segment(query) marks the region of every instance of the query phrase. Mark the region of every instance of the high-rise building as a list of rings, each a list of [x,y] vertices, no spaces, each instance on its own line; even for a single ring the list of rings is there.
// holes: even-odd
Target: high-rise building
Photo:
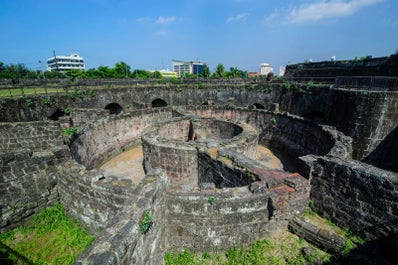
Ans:
[[[178,77],[184,76],[186,74],[193,74],[198,75],[202,73],[204,68],[206,67],[206,63],[197,61],[186,61],[178,60],[174,60],[172,61],[173,67],[173,71],[177,73]]]
[[[64,71],[73,69],[78,70],[85,70],[84,58],[80,57],[77,53],[73,53],[69,56],[57,56],[55,55],[47,60],[47,70],[50,71],[57,71],[62,72]]]
[[[260,75],[268,75],[268,73],[273,72],[273,67],[271,66],[267,63],[261,63],[260,66]]]

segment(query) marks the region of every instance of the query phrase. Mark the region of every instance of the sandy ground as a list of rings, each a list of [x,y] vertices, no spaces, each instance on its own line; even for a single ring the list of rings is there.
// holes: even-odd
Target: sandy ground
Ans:
[[[104,171],[104,176],[113,176],[125,179],[131,179],[134,183],[138,183],[144,178],[145,174],[143,167],[143,153],[141,145],[133,147],[122,153],[114,157],[110,160],[103,164],[100,169]]]
[[[143,153],[142,148],[139,144],[122,153],[114,157],[110,160],[103,164],[100,168],[104,173],[105,176],[113,176],[124,179],[131,179],[135,183],[139,183],[143,179],[145,175],[143,167]],[[281,161],[279,157],[274,154],[271,150],[263,146],[258,145],[256,159],[269,169],[278,170],[284,170],[284,165]]]

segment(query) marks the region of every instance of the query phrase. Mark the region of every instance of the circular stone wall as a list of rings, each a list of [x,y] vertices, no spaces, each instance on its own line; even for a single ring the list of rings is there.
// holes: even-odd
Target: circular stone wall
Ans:
[[[198,149],[205,149],[222,147],[231,149],[251,158],[255,158],[258,141],[258,133],[254,128],[246,124],[239,124],[217,119],[182,117],[156,124],[145,129],[142,134],[142,141],[144,156],[144,166],[146,171],[157,168],[163,169],[171,180],[171,187],[178,187],[190,189],[195,189],[198,185]]]

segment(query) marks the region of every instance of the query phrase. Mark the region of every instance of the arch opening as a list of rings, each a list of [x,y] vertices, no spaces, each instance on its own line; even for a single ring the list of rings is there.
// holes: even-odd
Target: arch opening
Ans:
[[[107,110],[109,110],[111,116],[112,115],[117,115],[123,113],[123,109],[121,105],[117,103],[112,103],[108,104],[105,108]]]
[[[48,116],[49,119],[55,121],[59,120],[59,118],[65,115],[65,112],[64,111],[60,109],[56,109],[52,114]]]
[[[265,109],[265,106],[259,103],[254,103],[253,106],[257,109]]]
[[[158,98],[158,99],[153,100],[151,104],[152,106],[152,108],[165,107],[169,106],[168,105],[167,102],[162,99]]]

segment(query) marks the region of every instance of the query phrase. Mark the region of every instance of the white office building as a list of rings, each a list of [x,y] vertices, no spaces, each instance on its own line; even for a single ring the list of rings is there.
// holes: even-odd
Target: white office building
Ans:
[[[271,66],[267,63],[261,63],[260,66],[260,75],[268,75],[268,73],[273,72],[273,67]]]
[[[73,53],[69,56],[56,56],[52,57],[47,60],[47,70],[50,71],[55,71],[64,72],[64,71],[73,69],[78,70],[85,70],[84,58],[80,57],[77,53]]]
[[[174,60],[172,61],[173,67],[173,71],[177,73],[178,77],[181,77],[185,75],[186,74],[197,74],[197,75],[201,74],[206,65],[206,63],[197,61],[186,61],[178,60]]]

